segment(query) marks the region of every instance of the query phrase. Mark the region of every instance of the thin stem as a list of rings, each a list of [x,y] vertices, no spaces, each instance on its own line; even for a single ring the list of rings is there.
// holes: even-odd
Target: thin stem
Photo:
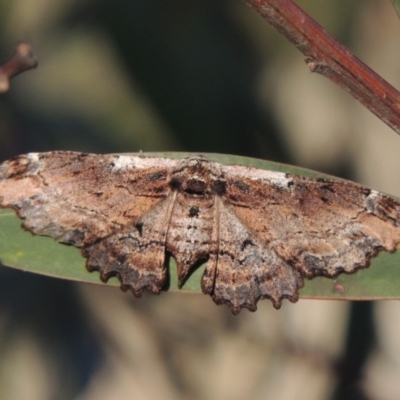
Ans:
[[[400,93],[350,52],[347,48],[338,42],[307,14],[291,0],[244,0],[291,42],[306,56],[305,60],[311,71],[323,75],[343,88],[400,135]]]
[[[20,43],[16,46],[14,54],[10,60],[4,64],[0,66],[0,94],[8,91],[10,87],[10,79],[19,74],[23,72],[37,67],[38,63],[34,55],[31,46],[24,43]]]

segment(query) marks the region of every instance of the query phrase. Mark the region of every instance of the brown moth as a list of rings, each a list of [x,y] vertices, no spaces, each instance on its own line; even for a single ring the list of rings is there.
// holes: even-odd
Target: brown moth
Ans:
[[[116,275],[121,282],[121,288],[139,297],[145,289],[159,294],[167,280],[166,253],[171,254],[177,262],[179,285],[184,283],[193,266],[200,261],[207,261],[201,284],[203,292],[210,295],[217,304],[227,303],[235,315],[244,307],[254,312],[259,299],[269,298],[277,310],[285,298],[295,303],[305,278],[319,276],[334,277],[343,272],[352,273],[369,265],[369,260],[381,250],[394,251],[400,242],[400,204],[377,192],[349,182],[307,178],[283,173],[235,165],[223,165],[200,156],[180,160],[142,156],[88,154],[72,152],[51,152],[22,155],[0,164],[0,207],[14,209],[23,220],[23,227],[35,234],[51,236],[58,241],[80,247],[89,271],[98,270],[103,282]]]

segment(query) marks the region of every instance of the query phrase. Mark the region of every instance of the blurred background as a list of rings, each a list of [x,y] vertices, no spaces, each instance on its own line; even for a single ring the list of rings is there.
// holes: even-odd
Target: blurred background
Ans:
[[[11,91],[0,97],[0,161],[29,151],[73,150],[95,152],[179,151],[227,153],[263,158],[312,168],[353,180],[400,197],[400,138],[347,94],[321,76],[309,73],[302,54],[240,0],[92,0],[0,0],[0,63],[9,58],[17,41],[30,42],[39,60],[39,68],[13,79]],[[137,299],[114,288],[78,284],[24,273],[0,267],[0,400],[103,399],[272,399],[277,400],[400,399],[400,304],[393,302],[359,303],[300,300],[296,305],[286,302],[278,313],[267,300],[260,303],[257,313],[244,312],[234,318],[227,307],[216,307],[208,296],[171,293]],[[336,1],[298,0],[298,4],[372,68],[396,87],[400,87],[399,21],[389,0]]]

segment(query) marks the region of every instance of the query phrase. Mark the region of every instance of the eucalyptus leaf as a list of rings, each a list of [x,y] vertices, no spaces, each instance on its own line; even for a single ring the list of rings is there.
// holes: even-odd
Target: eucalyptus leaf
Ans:
[[[0,264],[29,272],[42,274],[59,278],[91,283],[101,283],[97,273],[88,273],[85,267],[85,260],[81,255],[79,249],[73,246],[58,243],[50,237],[36,236],[20,228],[21,222],[12,209],[0,209]],[[335,279],[330,279],[318,277],[310,281],[306,280],[305,287],[300,291],[301,297],[314,298],[345,299],[357,299],[361,300],[376,299],[400,299],[400,252],[392,253],[382,252],[372,260],[371,266],[352,275],[342,274]],[[211,154],[203,154],[209,159],[225,164],[236,164],[318,178],[339,179],[318,172],[278,163],[238,156]],[[205,263],[196,268],[183,286],[182,291],[201,292],[200,282]],[[173,257],[168,257],[169,283],[166,290],[178,290],[177,283],[176,265]],[[181,158],[198,155],[191,153],[148,153],[148,155],[160,157]],[[117,278],[111,278],[108,284],[119,285]]]

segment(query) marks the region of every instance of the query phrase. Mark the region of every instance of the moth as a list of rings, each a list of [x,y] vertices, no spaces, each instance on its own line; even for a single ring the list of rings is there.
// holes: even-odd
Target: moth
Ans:
[[[0,164],[0,207],[14,209],[23,222],[23,227],[34,234],[50,236],[60,242],[72,244],[80,248],[89,271],[99,270],[102,281],[106,281],[112,276],[118,276],[123,290],[130,290],[137,298],[146,290],[159,294],[167,282],[166,256],[171,254],[176,259],[179,287],[183,284],[196,264],[206,260],[206,267],[201,282],[202,291],[211,296],[215,303],[228,305],[234,315],[244,308],[255,311],[259,300],[267,297],[278,310],[284,298],[296,303],[305,278],[319,276],[334,277],[341,273],[352,273],[369,265],[369,260],[382,250],[393,252],[400,241],[400,203],[375,191],[349,182],[310,178],[238,165],[223,165],[200,156],[182,159],[121,155],[102,155],[72,152],[50,152],[22,155]]]

